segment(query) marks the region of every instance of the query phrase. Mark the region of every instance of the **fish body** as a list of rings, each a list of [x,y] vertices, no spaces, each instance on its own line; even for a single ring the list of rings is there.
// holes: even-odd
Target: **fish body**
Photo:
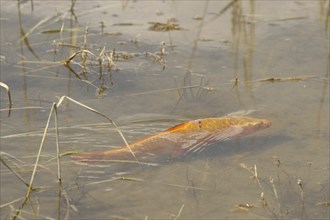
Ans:
[[[163,159],[174,159],[182,156],[190,152],[200,152],[204,150],[206,146],[219,142],[248,135],[271,126],[271,121],[264,119],[259,119],[243,116],[228,116],[230,117],[210,118],[199,119],[177,125],[157,134],[135,142],[129,145],[130,149],[126,146],[116,149],[104,151],[83,152],[72,155],[72,158],[84,161],[118,160],[137,160],[143,162],[154,162]]]

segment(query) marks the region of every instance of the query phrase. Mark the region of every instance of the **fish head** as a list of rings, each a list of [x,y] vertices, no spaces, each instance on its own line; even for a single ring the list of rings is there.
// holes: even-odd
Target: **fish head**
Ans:
[[[242,116],[237,116],[233,117],[234,124],[233,125],[238,127],[242,129],[242,131],[239,136],[243,136],[251,134],[261,130],[263,130],[271,126],[272,124],[272,122],[270,120],[266,119],[259,119],[250,117]]]
[[[235,138],[239,138],[256,132],[267,128],[272,125],[270,120],[264,119],[259,119],[243,116],[231,116],[229,117],[209,118],[199,119],[186,123],[180,125],[173,128],[169,131],[173,132],[171,137],[176,137],[175,142],[180,143],[181,149],[184,153],[193,152],[200,152],[204,150],[205,146],[222,141],[230,140]]]

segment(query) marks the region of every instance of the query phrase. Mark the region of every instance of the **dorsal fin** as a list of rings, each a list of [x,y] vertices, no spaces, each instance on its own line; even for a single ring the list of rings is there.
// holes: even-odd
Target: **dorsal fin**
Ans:
[[[188,126],[190,122],[185,122],[187,123],[181,123],[183,124],[176,125],[166,130],[166,132],[171,132],[183,130]]]

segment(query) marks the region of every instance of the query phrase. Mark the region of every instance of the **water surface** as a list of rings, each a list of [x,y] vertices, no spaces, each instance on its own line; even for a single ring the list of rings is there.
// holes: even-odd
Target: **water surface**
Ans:
[[[234,112],[249,112],[252,117],[267,118],[273,122],[272,127],[255,135],[239,140],[230,141],[212,146],[204,152],[166,163],[143,165],[116,163],[80,164],[66,156],[61,158],[62,194],[60,202],[60,218],[111,219],[117,217],[127,218],[246,219],[284,218],[325,219],[329,216],[329,208],[323,204],[329,200],[329,57],[326,12],[330,6],[324,1],[286,1],[286,3],[274,1],[208,1],[167,1],[161,2],[139,1],[135,2],[117,1],[77,1],[72,10],[69,2],[60,1],[54,6],[42,1],[33,1],[33,11],[30,2],[21,3],[1,1],[1,81],[10,87],[13,108],[8,118],[8,98],[5,90],[1,88],[1,159],[27,182],[29,182],[52,104],[64,94],[114,119],[129,142],[157,133],[181,122],[197,118],[221,116]],[[104,118],[66,100],[58,109],[60,146],[61,153],[107,149],[124,145],[123,141],[114,127]],[[33,186],[39,189],[31,194],[30,201],[20,213],[25,218],[58,218],[58,189],[56,157],[56,139],[53,116],[44,146]],[[22,204],[27,188],[2,162],[1,167],[1,218],[10,218]],[[153,31],[149,28],[156,22],[175,24],[182,30]],[[108,57],[113,52],[119,57],[114,57],[110,75],[107,65]],[[252,176],[252,171],[243,166],[257,168],[260,185]],[[84,63],[82,49],[90,51]],[[63,65],[76,52],[68,68]],[[99,61],[104,64],[101,71]]]

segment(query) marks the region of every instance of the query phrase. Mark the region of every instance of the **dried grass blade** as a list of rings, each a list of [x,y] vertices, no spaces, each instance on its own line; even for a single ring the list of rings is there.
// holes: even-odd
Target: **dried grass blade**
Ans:
[[[29,51],[39,60],[40,60],[39,56],[35,53],[31,46],[27,37],[24,37],[23,40]],[[25,36],[26,34],[22,26],[20,24],[20,32],[22,36]]]
[[[40,145],[39,150],[37,155],[36,160],[31,177],[28,189],[25,197],[21,205],[16,212],[13,218],[13,220],[14,220],[17,218],[21,211],[24,207],[29,199],[30,195],[32,191],[32,187],[34,180],[36,172],[39,162],[40,157],[44,144],[46,137],[47,132],[50,122],[51,117],[54,109],[54,105],[53,105],[49,114],[48,120],[47,121],[46,126],[44,130],[42,139]]]
[[[184,207],[184,204],[182,204],[180,209],[179,210],[178,214],[172,219],[176,220],[179,219]]]
[[[225,6],[218,14],[217,16],[219,17],[224,13],[231,7],[233,7],[231,6],[237,2],[237,0],[233,0]]]
[[[30,34],[39,27],[48,21],[54,18],[59,17],[57,15],[55,16],[47,17],[43,19],[36,24],[26,33],[24,33],[24,34],[19,41],[20,42],[25,41]]]
[[[11,97],[10,89],[8,85],[0,81],[0,86],[4,88],[5,89],[6,89],[9,101],[9,105],[8,116],[9,117],[11,113],[12,102]]]
[[[132,155],[133,155],[134,159],[139,163],[140,163],[136,157],[130,146],[127,141],[122,132],[113,120],[107,116],[98,111],[71,98],[67,96],[62,96],[59,100],[57,104],[57,108],[61,105],[65,98],[72,102],[84,108],[105,118],[114,126],[116,130],[120,135],[122,139]]]
[[[19,198],[6,203],[0,205],[0,209],[1,209],[14,203],[21,201],[24,197],[21,197]]]
[[[1,156],[0,157],[0,161],[14,174],[22,183],[28,187],[29,187],[29,184],[16,172],[3,160]]]
[[[55,116],[54,119],[55,123],[56,139],[57,161],[57,169],[58,187],[58,219],[60,220],[61,214],[60,216],[61,210],[61,205],[62,191],[63,189],[62,184],[61,171],[60,158],[59,141],[58,123],[58,120],[57,107],[56,103],[53,103],[53,108],[55,113],[54,116]]]

